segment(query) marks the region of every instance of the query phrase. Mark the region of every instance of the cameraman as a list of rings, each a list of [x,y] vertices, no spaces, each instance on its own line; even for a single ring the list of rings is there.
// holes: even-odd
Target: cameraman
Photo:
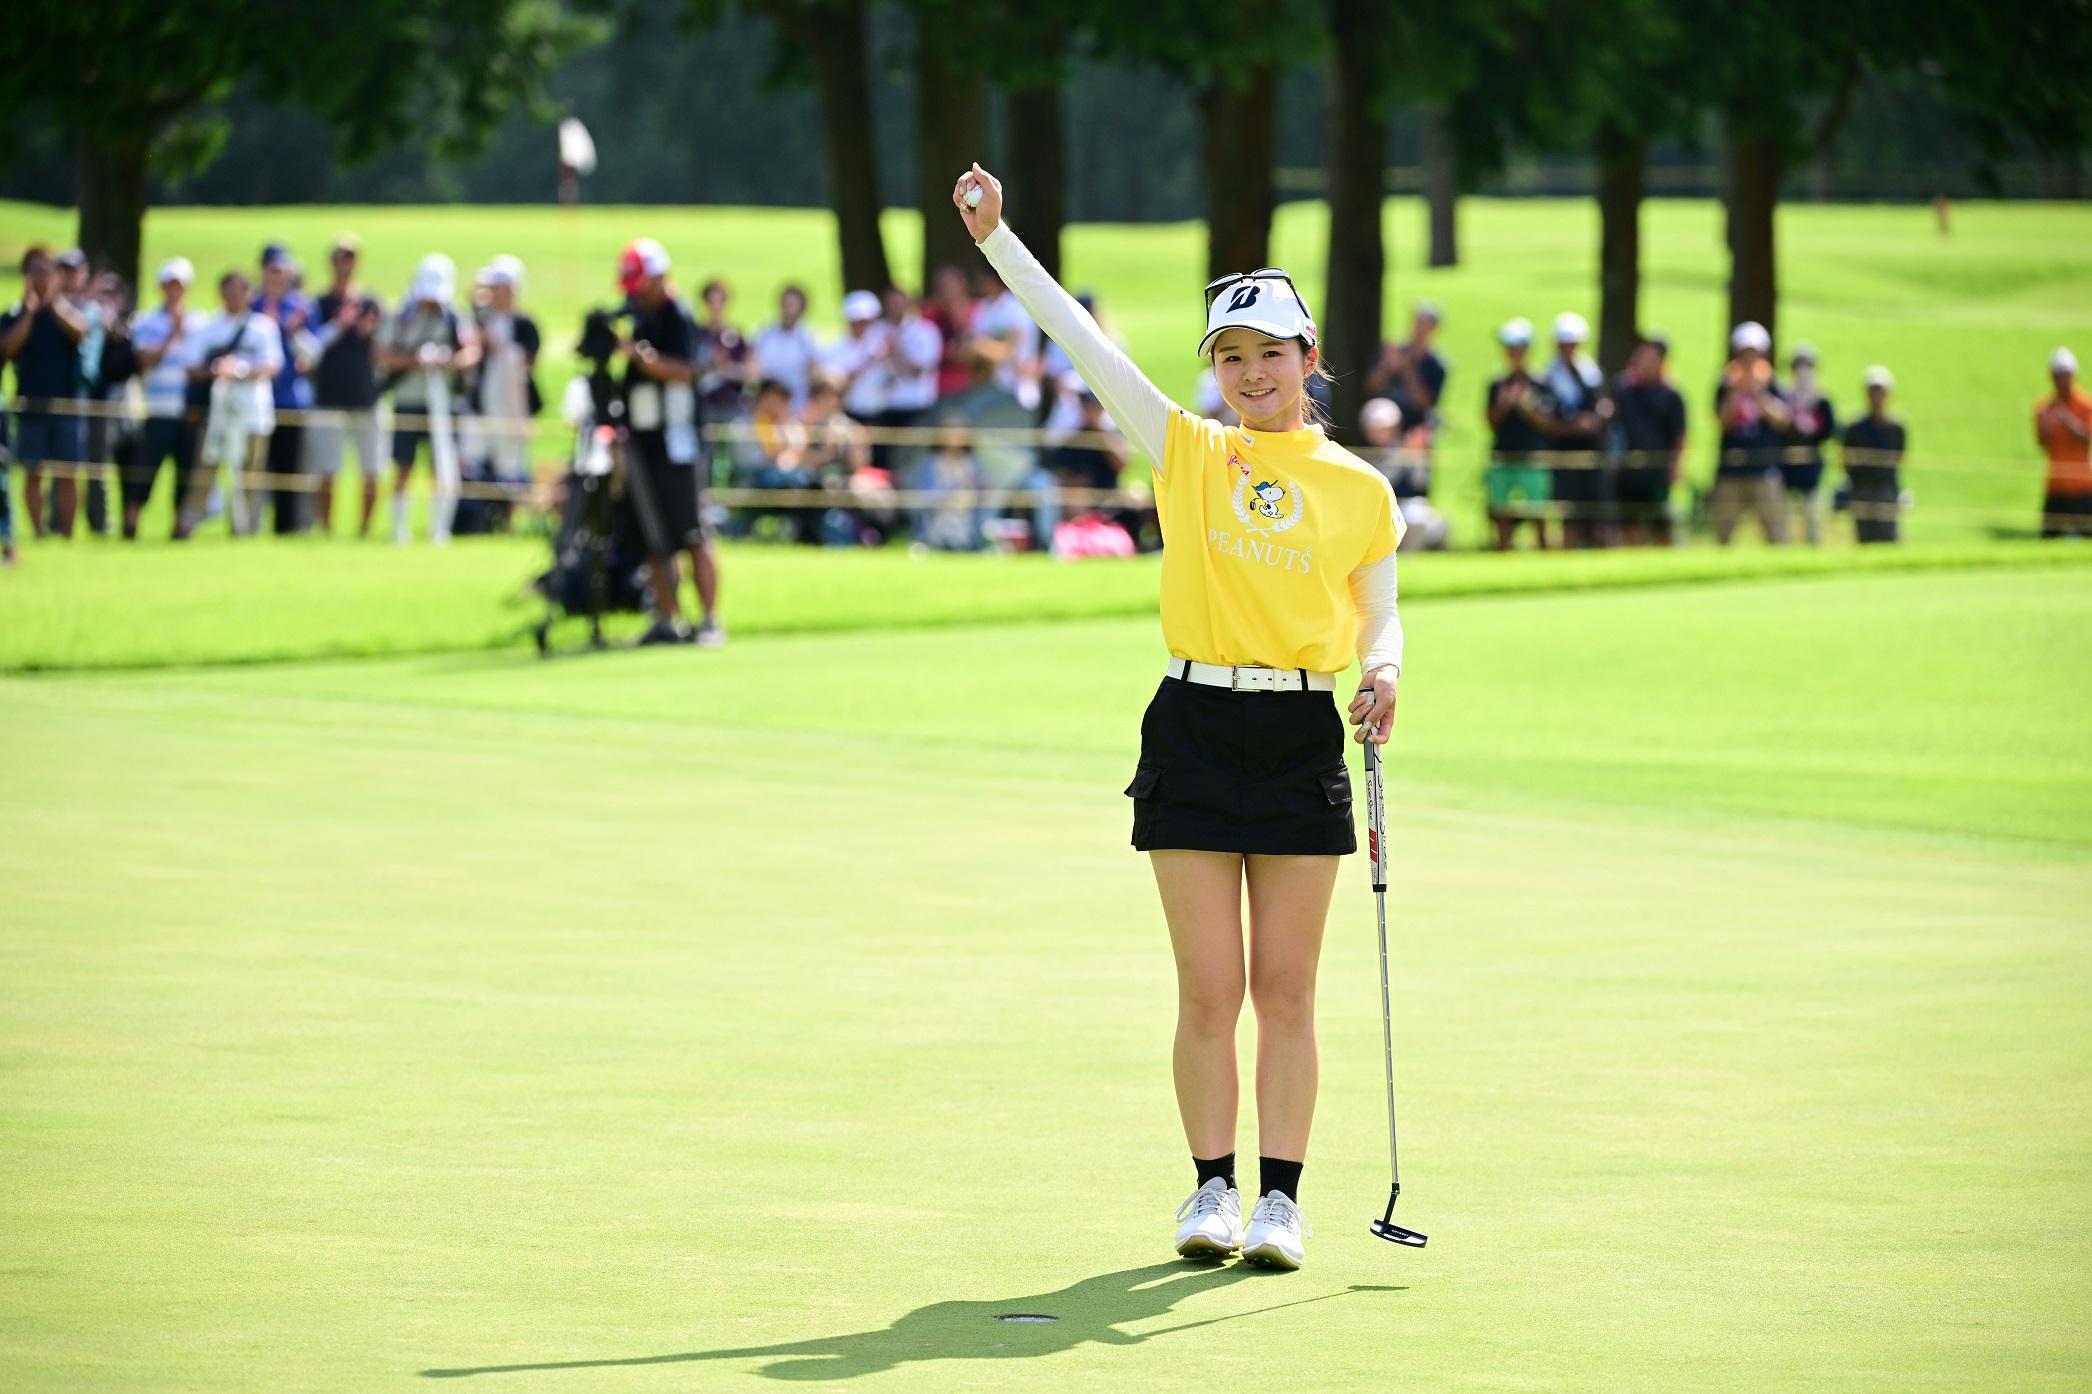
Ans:
[[[626,359],[623,392],[635,510],[650,573],[657,620],[641,641],[645,643],[679,642],[688,636],[704,647],[719,647],[727,636],[717,617],[718,567],[705,516],[696,383],[699,339],[689,308],[671,294],[665,280],[671,262],[658,241],[642,238],[628,245],[619,259],[619,284],[629,297],[630,329],[617,344]],[[704,617],[692,635],[678,616],[676,551],[688,553]]]

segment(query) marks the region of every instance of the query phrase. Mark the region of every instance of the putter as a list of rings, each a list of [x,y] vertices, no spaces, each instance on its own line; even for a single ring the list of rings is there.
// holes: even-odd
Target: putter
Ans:
[[[1383,1217],[1370,1223],[1371,1234],[1391,1242],[1417,1247],[1425,1246],[1429,1236],[1393,1223],[1392,1217],[1400,1191],[1393,1078],[1391,1022],[1385,901],[1387,884],[1387,847],[1385,835],[1382,766],[1377,743],[1367,740],[1364,757],[1367,778],[1370,862],[1377,909],[1381,1000],[1383,1011],[1383,1035],[1391,1175],[1390,1197]]]

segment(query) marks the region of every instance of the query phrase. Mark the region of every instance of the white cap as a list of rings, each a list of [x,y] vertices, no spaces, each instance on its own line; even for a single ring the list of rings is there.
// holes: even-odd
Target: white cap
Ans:
[[[883,312],[882,302],[878,295],[868,290],[855,290],[846,295],[842,303],[842,311],[846,321],[855,322],[874,320],[880,317]]]
[[[2072,350],[2066,346],[2058,346],[2051,355],[2049,361],[2050,372],[2063,372],[2075,374],[2078,370],[2078,362]]]
[[[1769,353],[1771,349],[1771,336],[1763,325],[1755,321],[1746,321],[1737,325],[1732,332],[1730,343],[1732,351],[1754,350],[1761,353]]]
[[[1310,348],[1318,342],[1318,329],[1290,281],[1278,276],[1250,277],[1224,286],[1208,307],[1206,329],[1196,352],[1202,356],[1208,354],[1218,336],[1228,328],[1245,328],[1278,340],[1304,339]]]
[[[1556,343],[1567,342],[1583,343],[1589,336],[1589,327],[1587,321],[1580,315],[1573,312],[1564,312],[1556,317],[1553,324],[1553,335]]]
[[[430,300],[448,304],[455,296],[455,266],[449,257],[441,253],[431,253],[424,257],[418,265],[410,286],[409,300]]]
[[[1531,343],[1533,335],[1533,327],[1530,321],[1522,317],[1518,317],[1505,322],[1498,331],[1499,342],[1507,346],[1525,346]]]
[[[518,290],[522,289],[525,273],[524,264],[516,257],[510,254],[499,254],[491,259],[484,273],[489,285],[505,285]]]
[[[171,281],[178,281],[186,287],[194,283],[194,268],[186,257],[176,256],[167,259],[159,266],[155,283],[162,286]]]
[[[1865,370],[1862,376],[1863,387],[1870,388],[1892,389],[1894,385],[1893,376],[1889,369],[1881,365],[1872,365]]]
[[[1392,432],[1401,426],[1402,414],[1399,405],[1392,400],[1384,397],[1371,399],[1362,406],[1360,414],[1360,425],[1362,430],[1386,429]]]

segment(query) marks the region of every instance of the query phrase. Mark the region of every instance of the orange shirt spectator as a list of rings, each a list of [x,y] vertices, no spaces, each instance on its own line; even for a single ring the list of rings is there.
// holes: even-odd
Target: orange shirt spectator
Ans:
[[[2052,494],[2092,494],[2092,398],[2075,385],[2076,359],[2068,349],[2059,349],[2049,361],[2055,392],[2036,403],[2036,435],[2047,454],[2049,464],[2048,491]]]

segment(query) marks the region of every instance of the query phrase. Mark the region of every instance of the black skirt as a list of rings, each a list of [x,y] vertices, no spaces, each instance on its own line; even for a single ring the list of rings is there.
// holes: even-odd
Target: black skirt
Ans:
[[[1330,692],[1238,692],[1165,677],[1142,717],[1140,763],[1125,793],[1134,799],[1133,846],[1141,850],[1181,849],[1280,855],[1344,855],[1356,850],[1351,779],[1345,760],[1345,728]]]

